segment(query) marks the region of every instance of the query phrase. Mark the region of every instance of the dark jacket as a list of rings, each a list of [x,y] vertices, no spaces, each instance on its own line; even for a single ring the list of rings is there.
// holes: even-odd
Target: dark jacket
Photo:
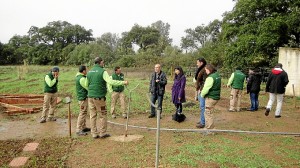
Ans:
[[[262,80],[261,74],[260,74],[256,72],[252,73],[254,74],[250,74],[250,75],[247,82],[247,93],[253,93],[258,94],[260,92],[261,78]]]
[[[266,84],[266,92],[281,94],[285,93],[285,88],[286,86],[289,82],[287,73],[282,69],[280,68],[274,68],[269,75],[268,80]]]
[[[175,104],[182,103],[186,101],[185,95],[185,91],[186,79],[185,75],[180,75],[182,76],[176,76],[178,77],[174,79],[174,83],[172,87],[172,102]],[[180,102],[179,100],[180,97]]]
[[[155,72],[153,74],[152,72],[150,83],[149,92],[153,94],[156,94],[161,96],[164,95],[165,91],[165,86],[167,83],[167,79],[165,73],[161,71],[157,76]],[[160,82],[155,82],[156,80],[157,78],[159,81]]]
[[[199,89],[201,91],[204,85],[205,80],[207,77],[207,75],[205,71],[205,68],[203,67],[198,74],[196,81],[196,88],[197,92]]]

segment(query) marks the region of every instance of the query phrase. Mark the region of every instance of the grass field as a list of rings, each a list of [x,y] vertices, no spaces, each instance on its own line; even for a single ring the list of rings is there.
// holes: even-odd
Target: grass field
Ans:
[[[217,133],[213,135],[207,135],[197,132],[185,132],[170,131],[161,133],[160,144],[160,167],[167,167],[246,167],[300,167],[300,136],[291,135],[254,134],[236,133]],[[38,150],[31,155],[26,167],[154,167],[155,159],[155,131],[131,128],[129,133],[143,135],[143,140],[125,143],[112,141],[108,139],[100,140],[94,140],[90,136],[80,137],[74,136],[70,139],[66,136],[53,136],[49,137],[39,136],[22,139],[14,138],[0,141],[0,167],[7,167],[12,158],[22,155],[22,147],[28,142],[36,141],[40,143]],[[215,113],[216,129],[270,132],[288,132],[300,133],[300,108],[294,108],[294,99],[285,96],[282,115],[281,119],[275,119],[272,111],[268,117],[264,116],[264,107],[268,99],[268,95],[261,92],[260,99],[260,110],[254,113],[246,111],[238,113],[227,113],[229,102],[229,88],[222,87],[222,98],[217,105]],[[7,66],[0,66],[0,94],[26,93],[35,94],[43,94],[43,77],[52,68],[48,66],[29,66],[25,67]],[[156,127],[156,119],[148,119],[149,104],[146,96],[149,86],[149,73],[152,71],[124,69],[125,77],[129,80],[130,84],[125,91],[125,95],[129,96],[129,90],[140,84],[131,94],[130,113],[130,124],[151,127]],[[199,117],[198,103],[192,100],[193,96],[193,83],[189,76],[186,89],[187,95],[191,99],[185,104],[184,112],[187,116],[187,120],[180,124],[170,120],[175,108],[171,102],[170,89],[173,83],[172,79],[168,78],[167,92],[164,99],[161,128],[194,129]],[[74,78],[78,67],[60,67],[59,86],[59,96],[63,98],[69,95],[72,99],[71,108],[74,121],[78,113],[78,107],[76,98]],[[0,136],[6,136],[1,131],[1,126],[7,122],[12,122],[22,121],[38,127],[36,119],[41,113],[8,117],[0,111]],[[124,127],[109,124],[108,131],[113,136],[124,134]],[[61,103],[57,108],[56,116],[63,119],[67,118],[67,105]],[[244,95],[242,102],[243,109],[249,107],[249,95]],[[107,95],[107,108],[110,109],[110,96]],[[114,122],[124,123],[123,118],[117,118]],[[226,78],[221,83],[226,84]],[[299,107],[299,98],[296,103]],[[107,70],[111,75],[111,69]]]

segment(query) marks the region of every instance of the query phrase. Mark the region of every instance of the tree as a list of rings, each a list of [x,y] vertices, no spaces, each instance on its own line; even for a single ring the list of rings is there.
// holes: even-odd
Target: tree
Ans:
[[[277,58],[278,52],[278,48],[282,46],[299,46],[300,24],[300,9],[300,2],[292,0],[284,0],[280,1],[276,0],[238,0],[235,7],[231,12],[225,13],[223,20],[222,31],[222,39],[226,44],[225,52],[226,50],[226,66],[239,65],[253,66],[254,65],[267,65],[272,63]]]

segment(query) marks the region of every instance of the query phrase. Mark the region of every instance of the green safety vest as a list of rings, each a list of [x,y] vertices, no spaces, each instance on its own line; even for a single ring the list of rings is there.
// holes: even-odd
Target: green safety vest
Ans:
[[[103,74],[105,70],[101,67],[97,64],[88,72],[87,76],[88,84],[88,97],[91,98],[103,98],[106,96],[107,90],[106,82],[103,78]]]
[[[77,99],[80,101],[85,100],[87,97],[88,92],[85,88],[80,85],[80,79],[82,78],[86,78],[86,76],[82,74],[78,74],[80,75],[77,75],[75,79],[76,83],[76,87]]]
[[[243,90],[244,83],[245,77],[246,77],[244,73],[243,74],[240,70],[236,70],[234,73],[234,76],[232,84],[232,88],[236,89]]]
[[[44,81],[44,93],[56,93],[58,89],[57,90],[58,79],[56,79],[56,83],[51,87],[48,86],[45,80]],[[50,78],[52,81],[54,78],[54,77],[51,71],[49,74],[47,74]]]
[[[124,81],[124,74],[122,73],[118,75],[115,73],[113,75],[112,73],[112,78],[113,80]],[[124,90],[124,86],[122,85],[118,86],[114,86],[114,84],[112,87],[113,91],[118,92],[122,92]]]
[[[221,87],[221,78],[218,72],[216,72],[214,73],[209,75],[208,77],[212,77],[213,79],[213,86],[210,88],[208,93],[207,96],[208,97],[215,100],[219,100],[220,99]]]

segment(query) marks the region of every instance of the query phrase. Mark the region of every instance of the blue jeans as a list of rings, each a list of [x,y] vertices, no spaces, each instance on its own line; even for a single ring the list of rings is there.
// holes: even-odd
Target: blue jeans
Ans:
[[[163,94],[162,96],[155,94],[151,94],[151,101],[154,105],[155,104],[157,99],[158,103],[157,108],[161,110],[162,113],[162,106],[163,98]],[[151,113],[152,115],[156,115],[155,108],[156,107],[151,106]]]
[[[205,115],[204,117],[205,109],[205,98],[201,97],[199,93],[198,97],[200,109],[200,123],[203,125],[205,125]]]
[[[258,94],[254,93],[250,93],[250,97],[251,105],[250,110],[254,111],[258,110],[259,104],[258,98]]]

